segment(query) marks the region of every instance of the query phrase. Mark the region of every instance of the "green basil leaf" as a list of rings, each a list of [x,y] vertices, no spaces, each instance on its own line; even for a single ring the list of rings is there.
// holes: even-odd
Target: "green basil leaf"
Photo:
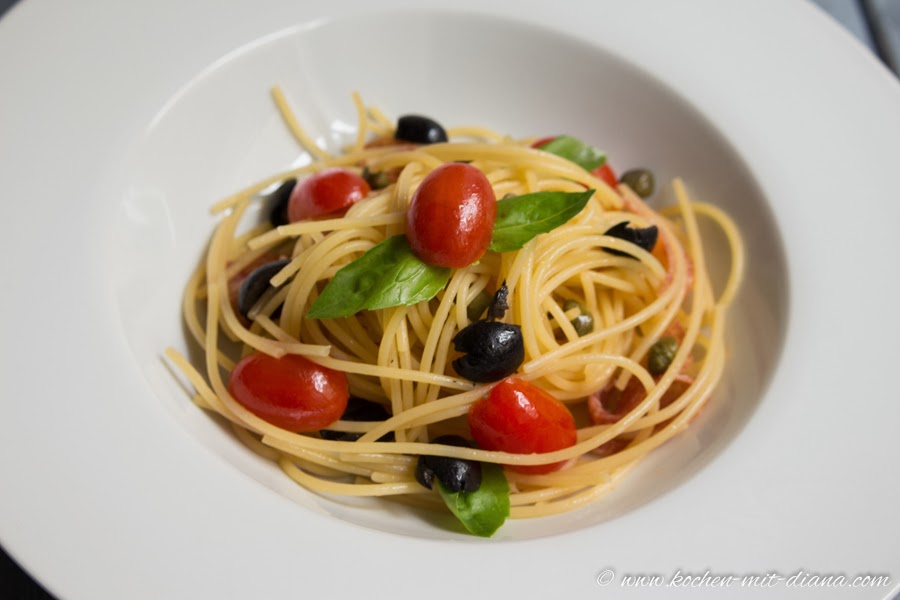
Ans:
[[[510,509],[509,486],[502,466],[490,463],[482,463],[482,478],[480,488],[473,492],[450,492],[436,479],[437,487],[442,498],[450,510],[462,523],[469,532],[482,537],[491,537],[505,521],[509,515]]]
[[[373,310],[405,305],[410,305],[433,298],[447,283],[451,273],[451,269],[427,264],[418,258],[412,251],[404,235],[398,235],[387,239],[372,248],[359,258],[340,269],[326,286],[309,310],[307,317],[317,319],[347,317],[365,309]]]
[[[590,189],[583,192],[559,192],[555,191],[541,192],[510,197],[497,202],[497,211],[492,240],[489,249],[498,252],[505,252],[517,250],[539,234],[548,232],[565,223],[582,211],[594,191]]]
[[[598,149],[578,139],[568,135],[561,135],[540,146],[539,149],[546,151],[571,161],[577,164],[588,171],[592,171],[605,163],[606,159],[605,153]]]

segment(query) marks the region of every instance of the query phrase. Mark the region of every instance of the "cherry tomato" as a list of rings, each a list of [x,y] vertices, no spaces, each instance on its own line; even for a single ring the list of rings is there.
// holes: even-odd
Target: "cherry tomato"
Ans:
[[[288,220],[294,222],[340,211],[365,198],[370,193],[370,186],[362,177],[351,171],[340,168],[328,168],[313,174],[298,182],[291,194],[288,204]]]
[[[421,259],[429,264],[446,267],[465,267],[479,260],[485,253],[491,241],[496,214],[496,199],[491,184],[483,173],[477,168],[465,163],[447,163],[434,170],[425,177],[413,195],[407,215],[407,238],[414,253]]]
[[[610,166],[608,162],[603,162],[605,163],[595,169],[591,172],[594,176],[602,180],[614,189],[617,187],[618,181],[616,174]],[[557,136],[550,136],[548,137],[541,138],[532,143],[531,148],[539,148],[548,143],[554,140]]]
[[[576,444],[577,436],[574,418],[565,405],[543,389],[522,379],[510,377],[495,385],[489,395],[476,402],[469,411],[468,423],[473,438],[480,448],[495,451],[501,451],[519,454],[542,453],[565,449]],[[562,467],[565,461],[544,465],[522,466],[508,466],[511,470],[528,474],[540,474],[552,472]]]
[[[533,148],[539,148],[548,143],[554,140],[557,136],[549,136],[538,139],[530,145]]]
[[[612,424],[617,422],[631,411],[646,398],[646,391],[640,381],[633,377],[628,382],[623,390],[619,390],[611,384],[605,388],[590,395],[587,404],[590,417],[594,424]],[[665,408],[684,394],[694,380],[691,376],[684,374],[679,374],[660,399],[660,408]]]
[[[608,162],[603,162],[605,163],[591,172],[596,177],[602,180],[615,190],[618,182],[617,178],[613,170],[610,166]]]
[[[340,418],[346,408],[349,396],[348,383],[344,373],[320,366],[301,356],[291,355],[276,358],[260,352],[255,352],[240,360],[231,373],[228,384],[229,390],[236,401],[260,418],[280,428],[294,432],[307,432],[322,429]]]

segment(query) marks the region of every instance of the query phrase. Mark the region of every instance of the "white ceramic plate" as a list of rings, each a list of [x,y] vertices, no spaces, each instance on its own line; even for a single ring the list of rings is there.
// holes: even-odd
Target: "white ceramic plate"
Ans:
[[[801,3],[662,2],[520,3],[514,14],[500,1],[365,4],[361,2],[157,2],[147,6],[27,0],[0,23],[0,167],[2,171],[3,325],[0,542],[52,591],[66,598],[291,597],[518,595],[645,597],[773,593],[781,597],[883,598],[900,579],[897,460],[893,435],[900,410],[890,377],[899,361],[896,262],[899,182],[892,170],[900,148],[900,85],[818,10]],[[619,165],[651,164],[663,179],[681,174],[697,195],[730,211],[747,237],[751,265],[730,333],[732,360],[725,383],[696,427],[652,457],[607,502],[544,522],[510,523],[494,541],[465,538],[413,513],[323,499],[298,489],[251,455],[189,402],[159,356],[166,344],[185,345],[178,314],[179,292],[213,222],[206,210],[215,199],[299,159],[266,95],[272,83],[283,85],[322,140],[335,146],[352,134],[351,90],[393,113],[426,112],[449,124],[478,122],[521,135],[568,131],[603,144]],[[659,575],[652,583],[675,584],[706,574],[737,578],[729,588],[626,587],[626,575]],[[847,584],[829,588],[790,586],[788,578],[802,572],[792,583],[812,583],[811,575],[844,576]],[[890,576],[891,585],[852,586],[855,576]],[[767,577],[773,588],[741,585],[741,577]]]

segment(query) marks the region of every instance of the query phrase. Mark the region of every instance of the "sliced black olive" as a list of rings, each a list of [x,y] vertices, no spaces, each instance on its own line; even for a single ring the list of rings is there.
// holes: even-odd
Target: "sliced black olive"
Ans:
[[[347,407],[342,416],[342,420],[361,422],[370,422],[387,420],[390,416],[389,412],[383,404],[359,398],[354,396],[349,399]]]
[[[502,318],[509,307],[508,302],[508,288],[506,283],[504,280],[500,287],[495,294],[488,309],[487,320],[493,320]]]
[[[272,192],[268,194],[269,212],[269,221],[273,227],[285,225],[289,223],[288,214],[288,205],[290,196],[296,184],[297,179],[288,179]]]
[[[472,323],[460,331],[452,340],[455,349],[466,354],[451,363],[458,374],[474,382],[483,383],[498,381],[514,373],[524,360],[525,352],[521,329],[518,325],[483,320]]]
[[[418,458],[415,474],[416,481],[428,489],[432,489],[435,476],[450,492],[473,492],[479,489],[481,481],[481,464],[476,461],[447,457],[423,455]],[[432,440],[432,443],[464,447],[473,447],[472,443],[460,436],[452,435],[445,435]]]
[[[594,328],[594,321],[593,317],[582,304],[574,300],[567,300],[563,306],[564,313],[576,308],[579,310],[579,314],[570,321],[578,335],[583,336],[592,332]]]
[[[246,277],[239,288],[238,297],[238,307],[239,311],[243,316],[248,317],[249,312],[265,293],[271,289],[275,289],[270,285],[269,280],[286,266],[291,261],[288,259],[280,259],[275,261],[265,264],[257,268]]]
[[[649,252],[652,250],[656,243],[658,236],[658,229],[655,225],[645,228],[634,228],[629,226],[628,221],[617,224],[603,233],[605,235],[625,240],[634,244]],[[617,256],[621,256],[634,258],[631,254],[612,248],[603,248],[608,252]]]
[[[441,125],[432,119],[418,115],[405,115],[398,118],[397,128],[395,134],[395,139],[409,142],[423,144],[429,144],[447,142],[448,138],[447,133]]]
[[[352,396],[348,400],[347,406],[340,420],[362,422],[385,421],[391,416],[384,405]],[[324,429],[319,432],[320,436],[324,439],[332,441],[355,441],[361,437],[362,433],[352,432],[344,432]],[[393,432],[389,432],[377,441],[394,441],[394,436]]]
[[[648,353],[648,371],[653,375],[660,375],[666,371],[674,358],[678,348],[678,340],[672,336],[664,336],[659,339],[650,349]]]
[[[620,178],[620,182],[624,183],[642,198],[647,198],[653,194],[655,187],[655,179],[653,174],[650,170],[643,168],[627,170]]]

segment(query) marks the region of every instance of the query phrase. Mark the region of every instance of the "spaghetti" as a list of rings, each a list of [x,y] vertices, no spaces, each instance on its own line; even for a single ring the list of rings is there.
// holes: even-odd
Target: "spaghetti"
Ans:
[[[165,353],[195,387],[194,402],[230,421],[244,443],[278,464],[287,475],[306,488],[324,494],[393,497],[418,506],[443,508],[444,501],[416,480],[417,459],[426,455],[505,466],[511,518],[539,517],[573,510],[603,496],[643,457],[685,428],[710,396],[722,374],[726,360],[723,334],[727,309],[739,287],[743,262],[742,244],[736,227],[720,209],[692,201],[680,179],[671,184],[677,202],[663,212],[654,211],[625,184],[613,188],[591,171],[562,156],[534,147],[534,139],[515,140],[486,129],[473,127],[447,130],[450,142],[429,144],[394,143],[395,124],[354,96],[360,129],[354,145],[337,156],[315,146],[292,113],[284,95],[276,88],[273,96],[290,129],[315,160],[311,165],[276,174],[217,203],[212,210],[221,217],[204,256],[187,285],[183,300],[184,319],[191,334],[206,354],[203,364],[194,365],[171,347]],[[572,193],[595,190],[581,211],[563,224],[533,238],[516,251],[488,252],[474,264],[450,270],[446,282],[432,299],[331,318],[308,318],[310,309],[339,271],[388,238],[405,234],[410,201],[426,175],[451,162],[464,162],[484,173],[498,199],[550,191]],[[546,452],[518,453],[431,442],[448,433],[471,439],[467,418],[473,406],[498,384],[472,382],[455,371],[454,336],[479,317],[467,310],[479,299],[503,286],[508,293],[505,321],[519,327],[525,356],[514,377],[535,385],[567,406],[577,424],[577,437],[570,446]],[[295,354],[346,376],[350,395],[381,405],[385,417],[370,422],[341,417],[324,428],[344,439],[314,431],[297,433],[275,426],[234,399],[227,378],[240,360],[254,352],[278,358]],[[341,213],[271,227],[265,224],[242,233],[240,225],[249,207],[264,197],[260,192],[291,178],[304,178],[332,167],[390,175],[389,180]],[[719,224],[731,247],[731,274],[717,298],[706,268],[698,221],[701,216]],[[274,256],[287,259],[270,281],[270,289],[245,317],[235,306],[233,289],[249,270]],[[659,240],[649,250],[607,232],[623,222],[636,229],[655,227]],[[647,356],[659,350],[661,341],[670,342],[665,362],[651,371]],[[558,464],[562,468],[536,473],[527,467]]]

